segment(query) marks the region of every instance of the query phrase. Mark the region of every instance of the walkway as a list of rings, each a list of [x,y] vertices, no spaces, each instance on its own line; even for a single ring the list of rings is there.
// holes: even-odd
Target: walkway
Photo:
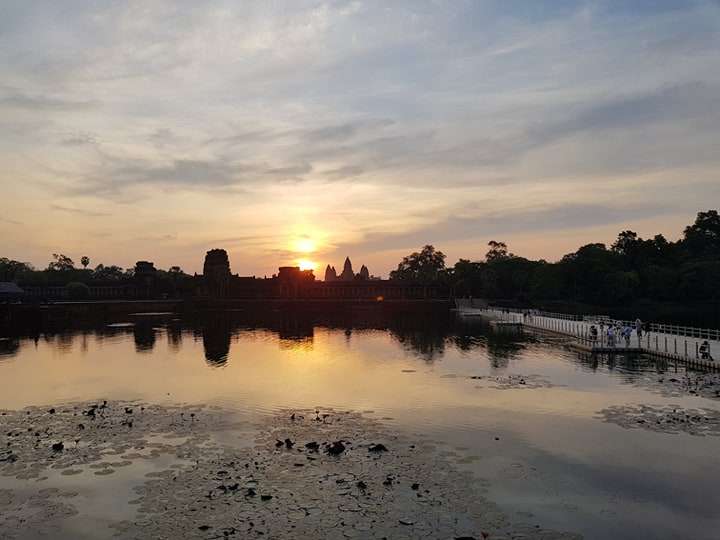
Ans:
[[[476,315],[490,319],[517,323],[529,328],[559,334],[570,338],[569,345],[579,349],[595,353],[623,353],[630,352],[643,353],[674,360],[710,369],[720,369],[720,333],[716,330],[707,330],[673,325],[651,324],[648,332],[644,332],[639,339],[633,321],[616,321],[601,317],[586,316],[581,318],[575,316],[534,311],[524,312],[494,308],[475,308],[459,306],[460,314],[471,316]],[[633,330],[629,341],[616,336],[613,344],[609,341],[605,331],[610,324],[615,325],[630,326]],[[702,359],[700,351],[701,343],[708,341],[710,354],[715,357],[715,361]],[[598,340],[591,339],[590,327],[594,324],[598,330]]]

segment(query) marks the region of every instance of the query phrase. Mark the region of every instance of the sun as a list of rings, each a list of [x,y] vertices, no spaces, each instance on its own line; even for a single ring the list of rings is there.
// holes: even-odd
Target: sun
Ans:
[[[308,237],[303,237],[296,240],[294,244],[294,251],[301,253],[310,253],[314,252],[317,248],[316,242]]]
[[[301,270],[315,270],[317,265],[315,262],[307,259],[298,259],[298,264]]]

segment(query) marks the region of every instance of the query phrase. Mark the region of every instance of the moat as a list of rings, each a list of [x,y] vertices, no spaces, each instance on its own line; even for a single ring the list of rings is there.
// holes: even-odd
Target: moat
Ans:
[[[0,339],[0,538],[139,538],[149,536],[233,537],[482,538],[690,538],[717,538],[720,466],[720,378],[642,357],[589,357],[565,349],[561,339],[519,334],[497,334],[478,320],[464,319],[444,310],[411,314],[358,307],[330,314],[272,310],[260,314],[246,310],[208,312],[191,316],[168,313],[139,313],[73,327],[46,327]],[[333,441],[345,441],[343,451],[334,456]]]

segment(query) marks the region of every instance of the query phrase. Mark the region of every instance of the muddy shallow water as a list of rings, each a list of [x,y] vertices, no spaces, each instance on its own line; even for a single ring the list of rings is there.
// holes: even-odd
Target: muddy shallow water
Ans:
[[[237,537],[298,538],[507,538],[570,539],[578,536],[541,529],[539,525],[511,523],[498,507],[484,497],[481,488],[468,473],[457,470],[432,444],[392,434],[382,423],[355,413],[322,409],[281,411],[254,425],[232,419],[233,413],[216,408],[156,406],[138,402],[106,402],[59,405],[50,409],[33,408],[2,412],[3,424],[8,429],[9,445],[2,451],[0,475],[35,482],[20,489],[0,489],[0,529],[3,537],[18,538],[39,536],[76,538],[85,532],[75,528],[78,516],[91,515],[77,488],[53,472],[68,477],[80,476],[97,487],[105,482],[97,478],[126,470],[135,475],[132,500],[117,499],[116,504],[137,507],[123,519],[110,519],[106,530],[86,531],[87,536],[113,536],[119,538]],[[243,428],[253,434],[253,444],[248,446],[232,441]],[[149,472],[141,465],[164,458],[164,468]]]
[[[132,316],[83,330],[66,328],[0,340],[0,494],[1,536],[90,538],[199,536],[203,538],[323,536],[371,538],[422,537],[557,537],[562,530],[589,538],[716,538],[718,503],[720,390],[718,378],[641,358],[580,356],[537,336],[495,335],[478,322],[450,318],[370,317],[364,314],[338,320],[279,314],[264,318],[226,313],[186,321],[172,315]],[[348,441],[340,457],[328,454],[323,443]],[[369,444],[385,444],[387,451],[369,452]],[[329,416],[315,422],[315,409]],[[304,444],[318,442],[317,452]]]

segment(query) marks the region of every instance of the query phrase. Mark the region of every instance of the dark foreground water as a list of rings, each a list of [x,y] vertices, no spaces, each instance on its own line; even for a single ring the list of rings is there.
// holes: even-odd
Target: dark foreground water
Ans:
[[[682,367],[659,365],[647,358],[588,358],[565,349],[560,341],[533,336],[495,334],[478,320],[457,318],[454,314],[394,315],[365,311],[320,316],[301,312],[266,311],[263,315],[238,310],[185,318],[170,314],[136,314],[80,329],[62,328],[0,339],[0,409],[103,399],[217,405],[251,417],[263,417],[283,409],[319,407],[358,411],[382,421],[398,433],[417,434],[445,448],[447,457],[459,466],[472,471],[487,493],[512,519],[583,534],[587,538],[718,539],[720,533],[720,430],[666,427],[662,420],[607,414],[609,407],[651,406],[653,410],[720,410],[713,388],[698,392],[684,384],[686,373]],[[96,499],[97,514],[113,517],[112,492]],[[0,476],[0,488],[19,489],[18,480]],[[118,506],[119,518],[128,519],[127,510]],[[110,534],[97,528],[97,537]],[[102,476],[91,480],[101,486]]]

